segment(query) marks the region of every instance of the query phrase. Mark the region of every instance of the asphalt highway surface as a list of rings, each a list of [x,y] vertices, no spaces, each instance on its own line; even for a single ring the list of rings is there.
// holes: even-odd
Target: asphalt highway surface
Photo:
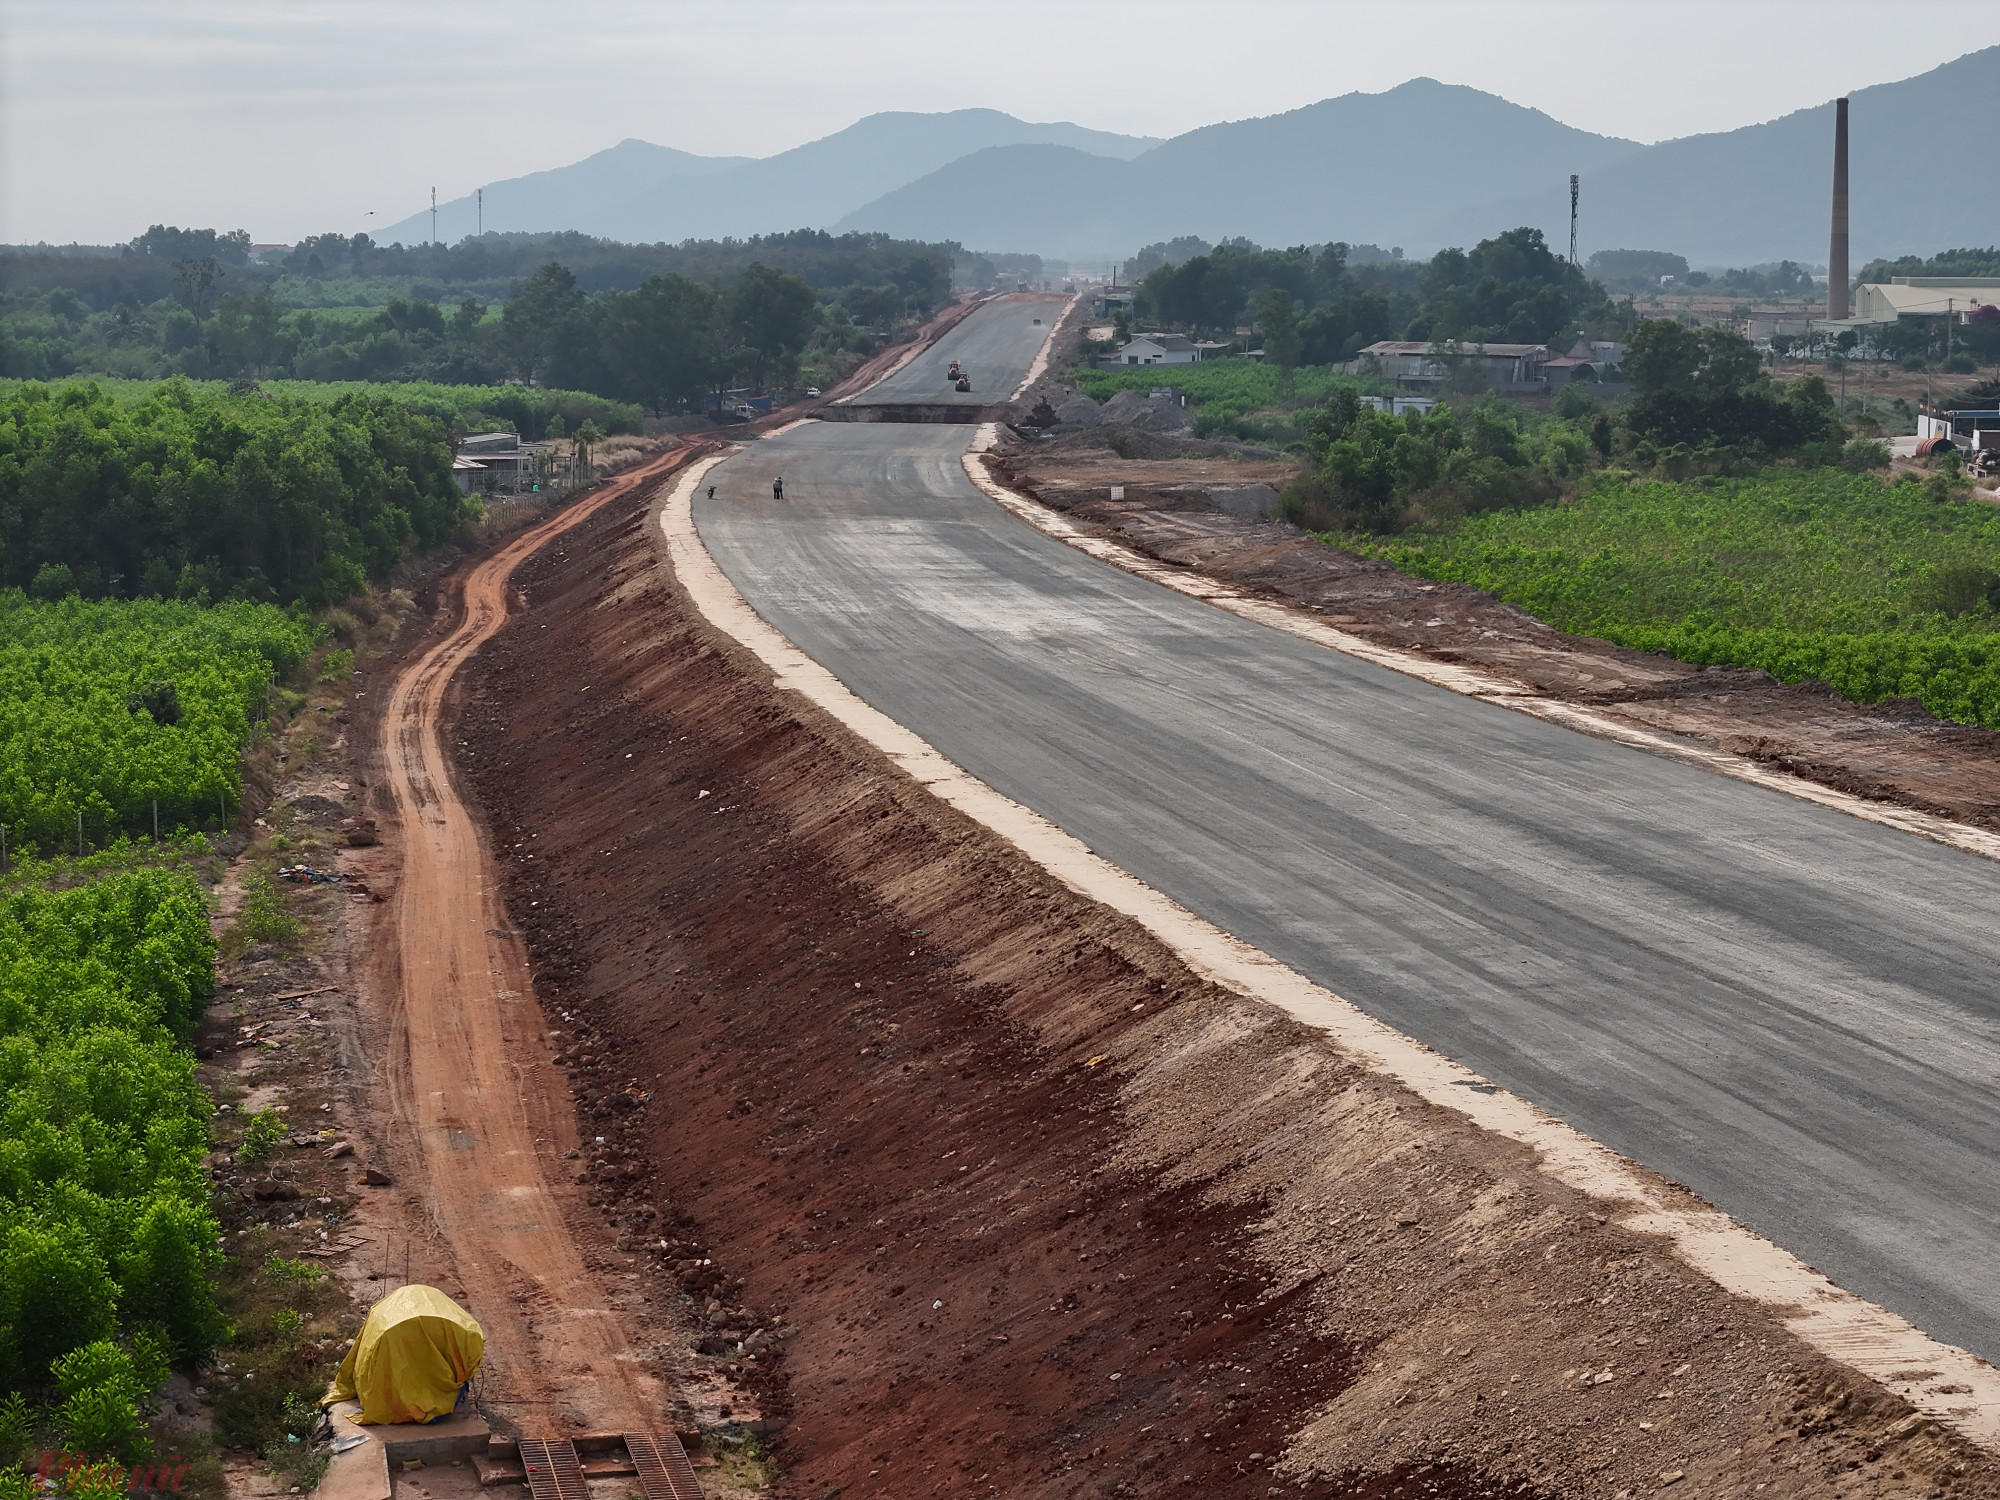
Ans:
[[[2000,865],[1798,800],[1484,704],[1243,620],[1111,568],[1038,533],[981,496],[961,471],[965,428],[815,423],[754,445],[711,473],[718,498],[698,500],[694,519],[714,558],[759,613],[859,694],[1002,792],[1038,811],[1118,865],[1380,1018],[1702,1195],[1843,1284],[1947,1340],[2000,1360],[2000,929]],[[781,471],[788,499],[772,503],[769,478]]]
[[[845,404],[862,405],[933,403],[982,406],[1007,402],[1065,308],[1065,299],[992,300],[903,367]],[[961,393],[946,377],[952,359],[961,359],[974,389]]]

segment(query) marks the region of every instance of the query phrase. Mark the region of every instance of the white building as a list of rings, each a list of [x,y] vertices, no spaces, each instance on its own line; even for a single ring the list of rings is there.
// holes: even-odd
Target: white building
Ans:
[[[1198,363],[1229,347],[1225,344],[1192,341],[1178,334],[1152,333],[1137,336],[1101,363],[1104,368]]]
[[[1892,322],[1903,316],[1940,316],[1963,315],[1980,306],[2000,305],[2000,277],[1898,277],[1885,284],[1863,284],[1855,289],[1851,322],[1864,323]]]
[[[1963,324],[1972,318],[1991,319],[1996,313],[1980,310],[2000,308],[2000,278],[1988,277],[1897,277],[1886,283],[1864,283],[1854,289],[1851,316],[1844,320],[1809,320],[1805,322],[1751,319],[1749,334],[1753,342],[1767,342],[1775,334],[1803,334],[1816,332],[1832,336],[1851,330],[1866,339],[1871,332],[1887,327],[1906,317],[1940,318]]]

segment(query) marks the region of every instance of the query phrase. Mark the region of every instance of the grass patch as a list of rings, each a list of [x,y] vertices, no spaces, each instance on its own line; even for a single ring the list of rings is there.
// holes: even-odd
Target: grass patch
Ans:
[[[288,952],[296,951],[304,944],[306,925],[289,910],[287,894],[281,893],[268,872],[256,871],[244,877],[244,905],[225,933],[220,946],[225,957],[237,957],[253,944],[264,943]]]
[[[243,1249],[234,1247],[223,1272],[218,1297],[236,1332],[207,1377],[217,1437],[226,1444],[261,1453],[281,1471],[296,1475],[315,1439],[318,1401],[340,1356],[346,1299],[319,1267],[270,1251],[270,1233],[259,1227],[250,1231]]]
[[[778,1466],[756,1434],[747,1431],[733,1432],[721,1431],[704,1435],[702,1451],[715,1462],[715,1467],[702,1469],[700,1476],[704,1493],[722,1497],[763,1493],[778,1479]]]

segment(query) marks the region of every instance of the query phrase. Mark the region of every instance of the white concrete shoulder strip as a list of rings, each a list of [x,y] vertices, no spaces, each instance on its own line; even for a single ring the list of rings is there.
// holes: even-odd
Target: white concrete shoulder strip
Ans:
[[[692,502],[703,475],[726,454],[684,470],[660,517],[675,572],[704,617],[768,665],[778,686],[798,692],[868,742],[936,796],[1006,839],[1077,893],[1134,919],[1205,979],[1237,994],[1265,1002],[1324,1032],[1359,1062],[1490,1131],[1531,1146],[1550,1175],[1604,1203],[1620,1225],[1666,1238],[1685,1262],[1737,1296],[1785,1310],[1788,1327],[1822,1353],[1850,1365],[1981,1444],[2000,1450],[2000,1372],[1968,1352],[1933,1340],[1903,1319],[1840,1288],[1792,1255],[1695,1199],[1658,1187],[1634,1164],[1519,1097],[1492,1087],[1479,1076],[1361,1012],[1350,1003],[1201,918],[1102,858],[1060,828],[969,775],[912,732],[870,706],[755,613],[708,553],[692,521]]]
[[[1046,534],[1118,568],[1249,619],[1383,667],[1596,737],[1643,749],[1987,858],[2000,859],[2000,834],[1914,810],[1874,802],[1771,769],[1746,758],[1619,721],[1590,708],[1553,699],[1474,667],[1433,661],[1413,652],[1382,646],[1312,620],[1290,608],[1243,593],[1217,580],[1157,561],[1119,543],[1089,534],[1064,516],[995,482],[977,458],[997,439],[997,425],[984,423],[962,462],[973,483],[1003,508]]]
[[[1037,379],[1045,373],[1055,346],[1056,335],[1064,321],[1079,304],[1081,294],[1074,294],[1064,306],[1062,313],[1050,320],[1043,342],[1023,379],[1009,399],[1019,399]]]

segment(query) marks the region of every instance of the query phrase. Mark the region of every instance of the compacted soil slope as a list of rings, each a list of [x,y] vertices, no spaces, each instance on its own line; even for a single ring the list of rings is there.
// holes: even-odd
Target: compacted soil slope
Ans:
[[[1868,1383],[1800,1346],[1771,1312],[1739,1303],[1537,1173],[1532,1157],[1358,1069],[1314,1031],[1201,983],[1132,926],[1075,896],[907,780],[707,628],[676,588],[646,505],[621,500],[553,543],[517,573],[517,616],[467,669],[450,742],[501,859],[504,894],[583,1119],[577,1176],[631,1249],[649,1253],[655,1298],[683,1298],[698,1335],[663,1355],[689,1389],[725,1376],[767,1423],[786,1495],[1598,1495],[1680,1486],[1680,1494],[1929,1495],[2000,1491],[1990,1464]]]

